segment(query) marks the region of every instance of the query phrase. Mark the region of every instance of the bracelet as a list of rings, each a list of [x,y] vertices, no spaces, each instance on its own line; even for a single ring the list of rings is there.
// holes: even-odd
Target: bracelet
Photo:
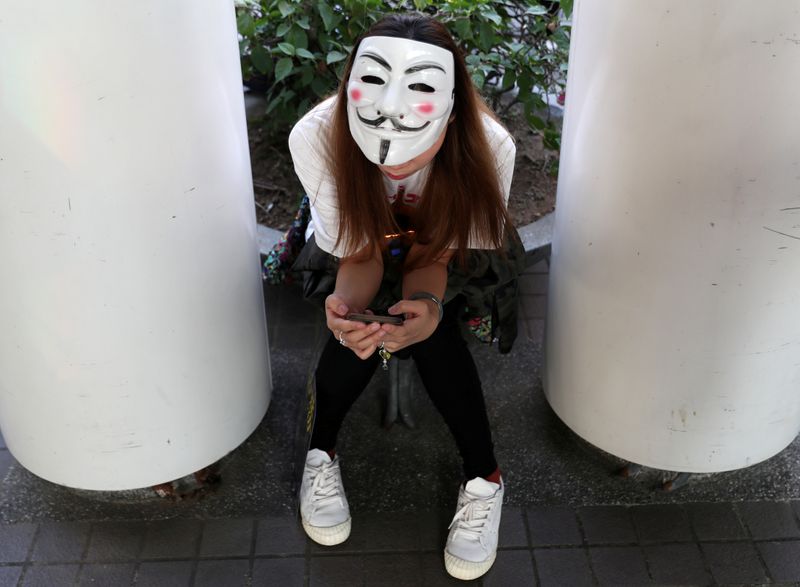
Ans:
[[[443,315],[443,306],[441,301],[438,297],[431,293],[422,291],[412,294],[409,298],[409,300],[413,300],[428,299],[432,301],[437,305],[438,311],[438,321],[441,322]]]

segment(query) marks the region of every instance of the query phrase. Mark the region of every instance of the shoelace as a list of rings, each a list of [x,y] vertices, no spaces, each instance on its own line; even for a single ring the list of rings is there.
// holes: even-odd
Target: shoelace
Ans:
[[[466,538],[476,541],[480,541],[483,529],[489,517],[490,512],[494,504],[495,499],[494,497],[486,499],[467,497],[468,501],[457,511],[448,528],[449,529],[456,525],[456,531],[464,534]]]
[[[338,477],[338,463],[330,462],[332,463],[323,463],[318,467],[311,469],[314,470],[311,493],[313,502],[316,507],[321,507],[340,499]]]

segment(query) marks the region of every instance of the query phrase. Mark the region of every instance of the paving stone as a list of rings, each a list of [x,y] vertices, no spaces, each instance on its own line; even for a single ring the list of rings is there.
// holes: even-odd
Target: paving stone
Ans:
[[[747,539],[747,534],[731,504],[727,503],[700,503],[696,504],[688,504],[684,507],[689,516],[691,524],[697,536],[700,541],[737,540]]]
[[[637,537],[630,514],[629,508],[622,506],[591,506],[578,508],[578,515],[581,521],[585,537],[588,544],[637,544]]]
[[[31,560],[39,562],[79,562],[83,555],[89,536],[90,524],[73,522],[46,522],[41,524],[34,545]]]
[[[787,541],[783,542],[766,542],[758,543],[757,547],[761,554],[773,581],[786,583],[793,582],[800,583],[800,541]]]
[[[483,587],[506,587],[519,585],[532,586],[536,585],[531,552],[527,550],[504,550],[498,551],[496,560],[489,572],[483,578]]]
[[[398,513],[388,516],[383,513],[367,513],[359,516],[353,524],[351,534],[346,542],[332,547],[319,545],[310,541],[312,553],[317,554],[327,554],[400,551],[415,550],[419,549],[419,523],[420,515],[413,513]]]
[[[523,295],[546,295],[548,291],[549,274],[522,274],[519,279],[520,289],[520,293]]]
[[[442,552],[449,532],[448,527],[452,519],[454,512],[450,511],[438,510],[440,511],[422,511],[416,515],[419,533],[416,550],[421,551],[435,551]],[[501,532],[505,517],[505,511],[504,510],[501,523]]]
[[[0,587],[17,587],[19,579],[22,573],[22,566],[8,566],[6,567],[0,567]]]
[[[525,335],[529,340],[536,341],[541,341],[544,339],[545,325],[545,321],[542,319],[536,319],[526,320],[520,317],[518,324],[519,332]]]
[[[523,511],[519,508],[504,507],[502,511],[501,521],[499,531],[499,547],[527,547],[528,543]]]
[[[767,578],[765,572],[758,558],[755,548],[751,543],[743,542],[733,543],[705,543],[701,545],[715,581],[722,584],[742,584],[767,583]]]
[[[229,587],[249,585],[249,579],[250,565],[249,560],[203,560],[198,563],[194,584],[194,587],[218,587],[222,586]]]
[[[139,554],[147,527],[146,522],[129,521],[127,522],[109,522],[95,523],[92,527],[90,542],[86,560],[91,562],[102,561],[117,561],[136,560]]]
[[[189,520],[173,519],[153,522],[148,525],[141,558],[146,559],[181,558],[192,558],[196,556],[198,543],[203,525],[198,520]]]
[[[278,516],[260,519],[258,523],[255,555],[279,555],[304,554],[306,546],[306,536],[296,516]]]
[[[446,571],[443,560],[443,555],[440,553],[434,554],[430,553],[421,555],[422,583],[425,587],[445,587],[450,586],[454,587],[463,586],[476,586],[481,585],[480,580],[468,581],[464,581],[453,578]]]
[[[76,579],[79,568],[79,564],[73,564],[69,565],[37,565],[28,567],[24,572],[21,587],[57,587],[73,585]]]
[[[648,505],[632,507],[630,512],[641,543],[655,543],[686,541],[694,541],[686,512],[680,506],[670,504]]]
[[[417,587],[423,583],[421,567],[418,554],[383,554],[371,556],[364,556],[362,562],[363,576],[363,584],[378,587]]]
[[[796,519],[800,522],[800,500],[792,500],[791,502],[793,508],[795,512]]]
[[[7,563],[20,562],[24,562],[27,558],[36,530],[36,525],[28,523],[19,523],[21,524],[4,525],[0,525],[0,561]]]
[[[573,509],[565,507],[539,506],[527,509],[528,527],[529,527],[532,546],[578,545],[582,544],[582,538],[575,513]]]
[[[549,265],[545,259],[542,259],[532,266],[525,269],[524,274],[526,275],[530,274],[543,273],[549,273]]]
[[[158,561],[156,562],[144,562],[140,564],[136,574],[136,587],[187,587],[190,583],[192,575],[192,571],[194,563],[191,561]]]
[[[250,519],[219,519],[206,521],[202,536],[200,556],[221,558],[226,557],[249,556],[253,545],[253,533],[254,521]]]
[[[651,575],[656,584],[665,585],[708,585],[711,579],[706,570],[699,548],[696,544],[667,544],[663,545],[655,545],[644,548],[646,558]]]
[[[567,548],[563,549],[534,549],[534,557],[541,587],[554,587],[558,586],[569,587],[585,587],[593,586],[594,582],[586,551],[582,548]]]
[[[520,302],[521,314],[528,319],[541,319],[546,318],[547,308],[547,296],[541,295],[526,295],[519,298]]]
[[[134,577],[135,563],[119,564],[110,563],[108,564],[92,564],[84,565],[81,570],[78,582],[78,586],[92,586],[113,587],[130,585]]]
[[[355,556],[327,556],[312,558],[309,565],[310,587],[349,587],[363,583],[362,578],[361,557]]]
[[[282,587],[303,587],[305,584],[305,558],[293,557],[295,558],[282,558],[256,559],[254,563],[252,583],[254,586],[269,585],[274,585]]]
[[[8,450],[2,449],[0,452],[0,483],[4,480],[9,471],[16,462],[15,460]]]
[[[784,538],[800,538],[800,533],[792,507],[788,502],[743,502],[737,506],[743,521],[749,529],[752,536],[755,540],[770,540]]]
[[[625,585],[643,585],[648,584],[650,580],[642,550],[639,546],[634,547],[593,547],[589,549],[589,555],[594,573],[600,585],[620,586]]]

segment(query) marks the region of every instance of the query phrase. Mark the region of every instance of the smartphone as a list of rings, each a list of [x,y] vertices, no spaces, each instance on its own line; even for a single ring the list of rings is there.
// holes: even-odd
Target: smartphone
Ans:
[[[374,322],[391,324],[396,325],[400,325],[404,322],[402,316],[392,316],[368,314],[351,313],[345,316],[347,320],[359,321],[361,322],[370,323]]]

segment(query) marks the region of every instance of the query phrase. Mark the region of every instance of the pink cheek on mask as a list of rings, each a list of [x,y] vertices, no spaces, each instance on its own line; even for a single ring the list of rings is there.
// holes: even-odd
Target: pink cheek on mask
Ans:
[[[351,100],[355,101],[359,101],[361,99],[362,95],[359,89],[351,89],[350,94]]]
[[[422,114],[430,114],[433,112],[434,108],[433,104],[427,103],[423,103],[417,107],[417,110]]]

